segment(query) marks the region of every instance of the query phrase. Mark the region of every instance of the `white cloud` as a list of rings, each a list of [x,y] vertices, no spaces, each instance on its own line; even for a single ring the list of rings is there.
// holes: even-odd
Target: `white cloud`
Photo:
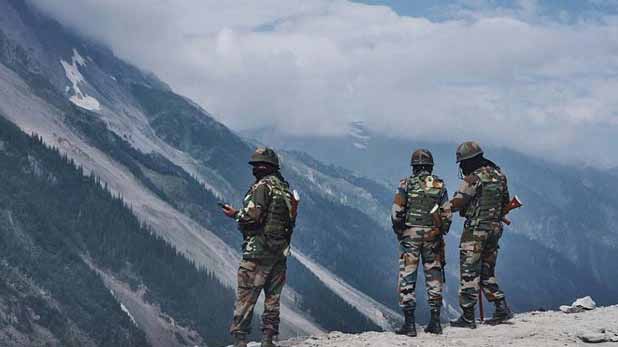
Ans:
[[[35,0],[36,4],[63,21],[110,45],[118,55],[157,74],[179,92],[193,98],[231,127],[239,129],[272,125],[294,132],[329,133],[343,131],[352,120],[362,120],[376,130],[396,135],[425,139],[459,141],[470,137],[527,151],[554,155],[559,159],[589,160],[606,165],[618,164],[611,152],[618,150],[618,103],[615,96],[618,88],[618,21],[614,18],[584,19],[567,24],[537,16],[538,1],[521,0],[516,10],[487,11],[487,1],[472,0],[480,9],[471,17],[469,11],[450,20],[434,22],[422,18],[402,17],[385,7],[361,5],[342,0],[299,0],[225,1],[207,0],[159,1]],[[606,136],[609,147],[600,144],[594,133]]]

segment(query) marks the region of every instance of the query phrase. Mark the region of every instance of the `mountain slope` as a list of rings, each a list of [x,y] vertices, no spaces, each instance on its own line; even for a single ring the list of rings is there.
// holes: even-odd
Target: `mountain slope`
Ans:
[[[234,287],[240,236],[231,222],[222,218],[214,202],[221,200],[237,203],[251,181],[249,168],[244,163],[253,148],[222,125],[213,120],[206,112],[188,100],[175,94],[163,83],[114,57],[110,51],[72,33],[21,1],[2,0],[0,8],[0,112],[28,133],[37,133],[46,143],[56,147],[90,173],[94,173],[114,194],[121,195],[141,221],[151,226],[153,232],[172,245],[199,267],[206,267],[227,287]],[[390,255],[380,251],[386,246],[383,228],[361,211],[324,197],[326,192],[290,170],[285,173],[304,196],[300,222],[294,242],[297,247],[327,268],[319,277],[297,261],[290,261],[298,269],[290,274],[289,288],[283,293],[283,334],[290,335],[315,333],[325,329],[357,330],[390,328],[390,324],[379,326],[374,316],[368,317],[323,283],[324,275],[334,281],[345,281],[383,302],[391,301],[394,279],[388,276],[388,286],[376,288],[371,278],[355,270],[359,259],[374,272],[395,262]],[[362,258],[358,255],[340,257],[333,253],[329,245],[345,250],[344,240],[334,236],[344,231],[360,250],[372,256]],[[376,307],[368,297],[355,305]],[[348,226],[347,216],[354,216],[357,224]],[[323,308],[325,298],[330,304],[330,311]],[[319,223],[303,223],[315,218]],[[362,189],[353,194],[366,194]],[[354,238],[355,233],[366,237]]]
[[[389,284],[384,286],[374,287],[375,279],[355,270],[360,266],[375,270],[375,274],[384,274],[380,269],[393,267],[395,261],[386,250],[392,247],[384,230],[385,215],[379,213],[375,197],[363,188],[342,179],[340,174],[333,170],[328,170],[315,161],[296,153],[282,153],[283,173],[295,188],[302,192],[302,203],[297,230],[294,239],[295,246],[323,264],[337,275],[381,301],[390,303],[395,284],[392,276],[378,277],[378,281]],[[172,93],[134,85],[131,90],[143,106],[145,113],[149,115],[150,123],[159,137],[177,149],[191,154],[200,163],[199,167],[226,179],[229,184],[224,197],[237,202],[243,193],[247,183],[241,185],[234,182],[247,182],[249,171],[244,161],[237,158],[247,158],[253,149],[228,130],[215,123],[198,107]],[[361,199],[376,206],[372,211],[367,211],[366,204],[359,204]],[[217,236],[229,242],[229,234],[225,231]],[[337,252],[346,252],[345,257],[340,257]],[[223,163],[215,167],[211,163]],[[355,252],[346,251],[353,248]]]
[[[48,343],[66,346],[121,346],[156,345],[180,346],[200,344],[203,339],[215,345],[230,340],[225,332],[234,298],[233,292],[219,282],[204,268],[200,269],[138,221],[122,200],[108,192],[97,178],[84,175],[84,171],[57,151],[47,148],[39,137],[31,138],[0,116],[0,178],[3,183],[0,189],[1,266],[3,295],[0,304],[4,307],[0,324],[0,340],[2,345],[25,346]],[[171,320],[150,323],[138,312],[145,308]],[[217,296],[217,301],[200,300],[203,295]],[[133,300],[127,300],[132,293]]]

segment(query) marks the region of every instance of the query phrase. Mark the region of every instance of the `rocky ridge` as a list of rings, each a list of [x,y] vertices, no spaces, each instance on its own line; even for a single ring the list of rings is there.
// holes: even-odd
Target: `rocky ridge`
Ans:
[[[319,336],[283,341],[279,344],[284,347],[421,347],[467,346],[482,347],[509,346],[521,347],[540,346],[546,347],[571,346],[582,346],[590,344],[597,346],[618,346],[618,304],[578,313],[568,314],[558,311],[537,311],[515,315],[514,319],[507,324],[495,326],[481,325],[475,330],[452,328],[445,325],[444,334],[438,336],[424,333],[418,325],[419,335],[416,339],[397,335],[391,332],[382,333],[378,332],[368,332],[360,334],[346,334],[339,332],[333,332]],[[255,343],[249,347],[260,347]]]

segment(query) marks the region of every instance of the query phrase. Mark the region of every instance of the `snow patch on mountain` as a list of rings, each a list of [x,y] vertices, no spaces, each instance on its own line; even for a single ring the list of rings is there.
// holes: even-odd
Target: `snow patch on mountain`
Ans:
[[[371,137],[365,126],[363,122],[358,121],[356,122],[351,122],[348,131],[348,135],[352,140],[353,146],[360,150],[366,150]]]
[[[121,309],[124,313],[125,312],[130,319],[132,323],[136,326],[138,326],[136,321],[132,314],[130,312],[126,307],[124,304],[120,303]]]
[[[76,105],[85,109],[92,111],[98,111],[101,109],[99,101],[95,98],[86,94],[86,93],[82,91],[79,85],[83,85],[87,83],[80,71],[78,66],[84,67],[86,66],[86,62],[76,49],[73,49],[73,55],[70,64],[64,60],[59,60],[64,69],[67,78],[72,84],[72,89],[74,94],[69,97],[69,100]]]
[[[315,262],[298,250],[294,248],[293,254],[297,260],[313,273],[330,289],[338,295],[345,301],[352,306],[377,325],[383,329],[388,331],[393,330],[393,324],[401,320],[401,316],[397,313],[384,305],[376,301],[367,295],[359,291],[320,265]]]
[[[74,62],[78,64],[80,66],[85,67],[86,65],[86,61],[79,53],[76,49],[73,49],[73,58],[72,56],[73,62]]]
[[[115,293],[111,288],[110,290],[110,294],[119,302],[121,310],[127,315],[133,324],[137,327],[139,327],[134,317],[123,303],[119,301],[119,300]]]

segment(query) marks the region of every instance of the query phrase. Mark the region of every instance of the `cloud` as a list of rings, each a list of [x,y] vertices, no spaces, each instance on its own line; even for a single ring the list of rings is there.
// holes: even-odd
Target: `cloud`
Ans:
[[[206,0],[160,1],[36,0],[35,4],[64,23],[106,43],[121,57],[157,74],[177,91],[194,99],[229,126],[238,129],[272,126],[294,133],[332,134],[346,131],[348,123],[360,119],[377,132],[435,141],[459,141],[470,138],[558,159],[618,166],[618,161],[612,153],[618,149],[618,97],[618,20],[608,15],[563,22],[538,15],[538,1],[521,0],[515,8],[507,10],[488,6],[492,1],[466,0],[466,8],[450,8],[450,19],[438,21],[400,16],[385,6],[369,6],[342,0],[298,0],[226,1]]]

